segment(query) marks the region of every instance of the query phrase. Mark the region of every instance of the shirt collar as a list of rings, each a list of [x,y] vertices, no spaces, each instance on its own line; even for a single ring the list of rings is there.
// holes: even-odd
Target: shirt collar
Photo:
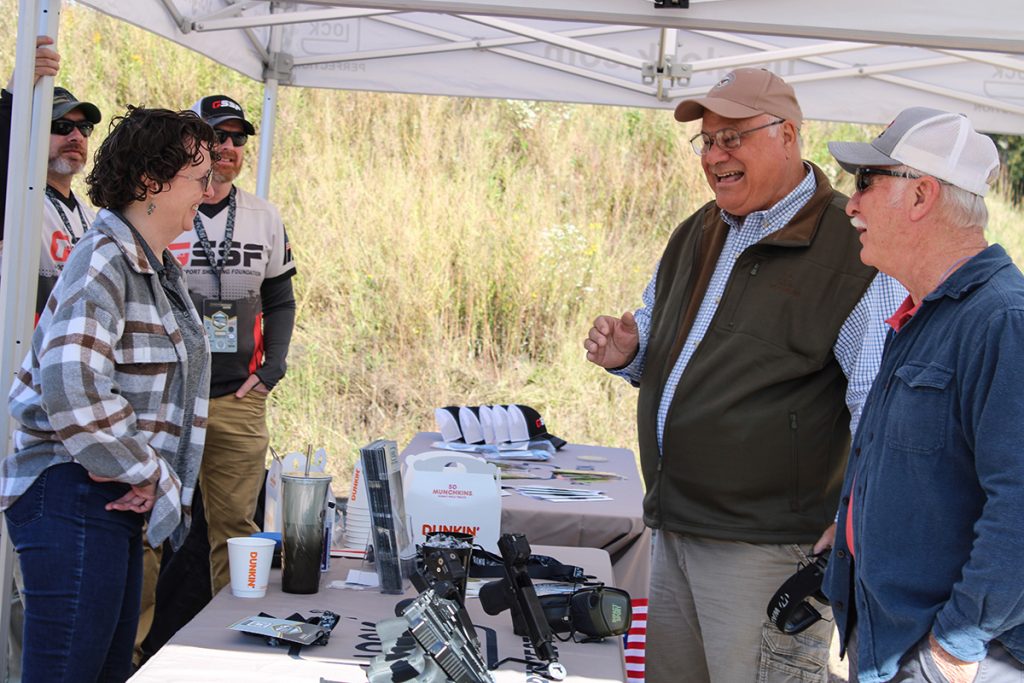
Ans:
[[[904,325],[909,322],[920,307],[920,303],[915,304],[911,296],[908,295],[904,301],[894,313],[885,321],[895,332],[899,332]]]
[[[814,194],[817,188],[817,184],[811,166],[804,161],[805,175],[802,181],[788,194],[774,205],[765,210],[751,213],[744,217],[736,216],[723,210],[722,217],[731,228],[738,229],[745,227],[754,227],[760,230],[762,235],[766,235],[776,231],[787,225],[794,215],[807,204]]]
[[[1012,260],[1000,244],[992,244],[980,252],[961,266],[934,290],[925,297],[925,301],[946,296],[953,298],[959,298],[990,279],[995,272],[1005,267],[1013,265]]]
[[[152,250],[136,229],[120,212],[102,208],[97,215],[97,220],[93,225],[99,233],[105,234],[113,238],[138,273],[153,272],[159,274],[165,269],[166,265]]]

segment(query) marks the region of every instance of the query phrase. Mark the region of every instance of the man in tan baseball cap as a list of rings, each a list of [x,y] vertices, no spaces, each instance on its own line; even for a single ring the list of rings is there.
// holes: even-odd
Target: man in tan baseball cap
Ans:
[[[673,234],[637,311],[597,318],[584,344],[588,360],[638,385],[638,431],[642,469],[646,480],[645,523],[656,529],[646,636],[646,681],[654,682],[738,683],[828,679],[828,652],[832,629],[829,610],[818,603],[798,636],[783,633],[769,618],[766,607],[777,590],[811,554],[830,547],[850,438],[880,360],[886,318],[905,297],[899,284],[859,261],[857,236],[843,210],[848,198],[834,191],[822,170],[801,159],[799,131],[804,116],[791,86],[766,69],[737,69],[720,80],[705,96],[682,101],[674,111],[677,121],[701,120],[701,130],[689,140],[716,198],[684,221]]]

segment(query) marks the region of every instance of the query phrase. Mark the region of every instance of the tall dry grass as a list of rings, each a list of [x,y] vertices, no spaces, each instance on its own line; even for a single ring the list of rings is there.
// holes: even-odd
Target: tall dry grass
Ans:
[[[286,378],[271,395],[272,444],[279,450],[304,448],[307,443],[328,447],[334,473],[347,479],[357,446],[380,436],[406,443],[416,431],[431,429],[434,406],[518,401],[538,407],[554,433],[574,441],[635,448],[635,390],[584,361],[581,343],[594,316],[634,308],[671,229],[710,195],[686,139],[694,132],[662,111],[282,88],[270,196],[285,216],[298,267],[295,285],[299,311]],[[184,49],[78,5],[64,9],[59,42],[64,64],[58,82],[99,105],[108,120],[128,103],[184,109],[200,96],[222,92],[240,100],[259,126],[260,85]],[[810,123],[804,128],[805,154],[850,188],[824,150],[823,140],[869,138],[875,131],[858,126]],[[1024,253],[1017,226],[1021,214],[993,200],[993,231],[1020,260]],[[0,73],[10,72],[17,12],[12,0],[3,0],[0,31],[10,49],[0,57]],[[253,190],[258,140],[252,140],[240,186]],[[95,150],[105,127],[90,140]]]

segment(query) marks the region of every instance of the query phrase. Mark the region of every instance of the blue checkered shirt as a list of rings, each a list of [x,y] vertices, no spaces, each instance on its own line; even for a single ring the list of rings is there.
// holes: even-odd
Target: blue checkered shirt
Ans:
[[[677,386],[693,354],[709,329],[738,257],[748,248],[786,225],[811,198],[817,188],[814,174],[808,169],[805,178],[792,192],[767,210],[752,213],[742,219],[723,211],[722,215],[730,229],[704,297],[691,329],[664,387],[657,416],[657,438],[660,453],[662,446],[665,421]],[[851,416],[851,433],[855,433],[863,404],[879,366],[887,327],[884,322],[907,297],[906,290],[896,281],[885,274],[879,273],[842,326],[833,348],[835,356],[848,380],[846,400]],[[658,274],[657,270],[641,296],[643,305],[635,314],[639,336],[638,352],[631,364],[613,372],[637,385],[643,372]]]

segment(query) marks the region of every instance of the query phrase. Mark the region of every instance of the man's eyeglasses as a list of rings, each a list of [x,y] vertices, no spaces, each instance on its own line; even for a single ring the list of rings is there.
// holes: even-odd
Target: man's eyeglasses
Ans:
[[[218,144],[224,144],[229,137],[235,147],[241,147],[245,145],[248,138],[247,134],[240,132],[235,132],[219,129],[214,129],[217,138]]]
[[[702,132],[693,137],[689,141],[694,152],[699,156],[703,156],[710,152],[713,145],[717,145],[723,150],[735,150],[741,146],[742,136],[783,123],[785,119],[779,119],[769,123],[742,131],[731,128],[726,128],[716,131],[713,135]]]
[[[906,172],[879,168],[862,167],[857,169],[855,176],[855,185],[858,192],[864,192],[871,187],[870,177],[874,175],[896,177],[910,179],[918,179],[922,176]]]
[[[206,173],[199,177],[195,177],[182,173],[176,174],[187,179],[199,182],[203,189],[204,193],[208,190],[212,181],[213,169],[212,166]]]
[[[94,129],[94,123],[85,120],[75,121],[67,119],[59,119],[51,121],[51,134],[62,136],[70,135],[76,127],[84,138],[89,138]]]

